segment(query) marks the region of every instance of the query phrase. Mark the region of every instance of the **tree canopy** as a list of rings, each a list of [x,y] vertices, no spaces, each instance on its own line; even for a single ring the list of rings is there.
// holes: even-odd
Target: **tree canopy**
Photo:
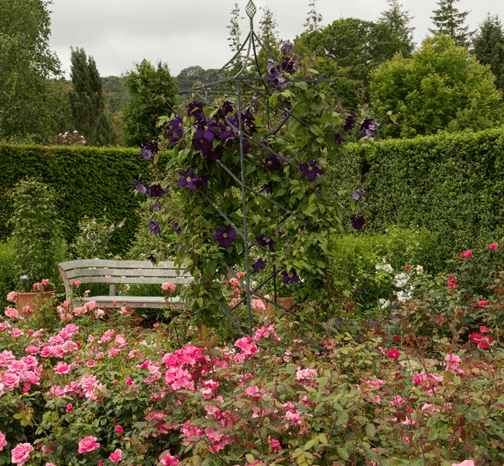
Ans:
[[[370,89],[373,107],[379,119],[389,112],[400,115],[397,120],[398,126],[382,127],[381,136],[398,137],[413,137],[419,134],[423,135],[436,133],[438,130],[451,129],[455,130],[467,127],[477,130],[490,126],[492,120],[497,118],[501,92],[496,89],[493,76],[489,68],[481,64],[464,48],[457,46],[453,38],[441,33],[425,40],[419,50],[410,59],[397,55],[391,60],[382,64],[372,75]]]
[[[408,26],[410,22],[413,18],[408,14],[410,12],[400,9],[404,6],[396,0],[388,0],[389,9],[383,12],[379,18],[378,23],[389,25],[393,31],[404,45],[404,47],[401,51],[405,57],[410,57],[415,47],[412,35],[414,28]]]
[[[0,6],[0,138],[10,139],[37,138],[44,137],[53,127],[53,112],[49,111],[52,104],[52,89],[49,78],[60,75],[60,63],[56,55],[49,49],[50,17],[47,7],[50,2],[43,0],[1,0]]]
[[[170,113],[175,101],[176,85],[171,75],[167,64],[160,61],[155,66],[145,59],[141,62],[135,64],[135,69],[130,71],[127,75],[125,84],[129,91],[131,98],[123,113],[126,145],[131,146],[139,146],[157,138],[159,132],[156,128],[157,119],[163,114]]]
[[[379,23],[352,18],[338,19],[321,30],[303,34],[296,39],[296,47],[301,54],[314,54],[321,59],[317,69],[330,78],[336,78],[335,89],[342,98],[342,104],[347,107],[354,107],[363,100],[367,101],[367,90],[370,72],[382,63],[392,58],[398,51],[408,57],[411,49],[411,43],[402,39],[387,22]]]
[[[439,9],[433,10],[434,16],[430,17],[437,29],[428,29],[432,33],[439,32],[444,33],[452,37],[456,41],[457,45],[463,46],[467,46],[469,37],[468,30],[468,26],[463,26],[465,19],[469,12],[459,12],[457,8],[454,7],[454,3],[461,0],[439,0],[437,4],[439,5]]]
[[[504,89],[504,32],[502,24],[497,15],[491,16],[490,13],[475,33],[472,43],[472,50],[479,62],[485,65],[490,65],[491,71],[496,77],[496,84],[499,89]]]

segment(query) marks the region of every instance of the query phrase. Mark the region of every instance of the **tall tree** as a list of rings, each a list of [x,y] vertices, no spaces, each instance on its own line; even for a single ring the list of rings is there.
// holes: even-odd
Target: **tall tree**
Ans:
[[[444,33],[450,36],[455,40],[457,45],[467,47],[470,34],[468,32],[468,26],[463,26],[465,19],[469,12],[459,12],[457,8],[454,7],[454,3],[461,0],[440,0],[436,3],[439,5],[439,9],[433,10],[434,16],[430,17],[437,29],[428,29],[432,33],[439,32]]]
[[[263,14],[259,22],[259,37],[262,43],[267,50],[273,50],[277,48],[280,42],[278,34],[278,24],[276,20],[272,11],[267,7],[265,6]]]
[[[396,126],[390,125],[381,129],[381,136],[398,137],[413,137],[417,135],[433,134],[440,130],[461,130],[467,128],[474,130],[480,130],[490,126],[500,119],[499,103],[503,93],[496,89],[493,76],[489,68],[481,64],[464,48],[457,46],[453,38],[443,33],[439,33],[423,41],[422,46],[411,58],[404,58],[399,55],[384,63],[373,73],[370,87],[373,107],[377,115],[386,115],[389,111],[399,116]]]
[[[414,28],[408,26],[413,17],[409,16],[409,11],[402,11],[403,4],[399,4],[397,0],[388,0],[389,9],[383,12],[379,18],[378,23],[386,24],[390,26],[393,32],[397,34],[399,40],[405,44],[402,51],[403,56],[407,57],[411,55],[414,49],[415,45],[413,41],[413,35],[412,35]]]
[[[504,32],[503,27],[497,15],[492,16],[488,13],[487,17],[475,33],[472,43],[472,51],[480,63],[490,66],[492,72],[496,77],[496,86],[501,89],[504,89]]]
[[[71,79],[73,88],[69,93],[70,104],[75,128],[78,132],[87,138],[88,144],[100,146],[110,144],[112,137],[112,125],[105,113],[105,98],[100,77],[93,57],[87,58],[84,49],[80,48],[75,49],[71,48]]]
[[[159,131],[156,126],[159,117],[166,114],[171,114],[175,99],[176,85],[167,65],[160,60],[155,66],[145,59],[141,62],[135,64],[135,69],[130,71],[127,75],[125,84],[129,91],[131,98],[130,102],[125,108],[123,114],[126,145],[131,146],[139,146],[157,138]]]
[[[0,139],[20,140],[24,138],[40,139],[47,135],[53,126],[53,121],[50,108],[52,90],[49,78],[60,74],[60,63],[56,55],[49,48],[50,26],[49,1],[41,0],[1,0],[0,5]]]
[[[304,32],[310,33],[311,32],[320,30],[321,23],[323,18],[321,14],[316,10],[316,0],[310,0],[309,5],[310,10],[307,17],[306,21],[303,25],[305,29],[304,28]]]
[[[321,30],[310,33],[304,33],[295,41],[301,53],[314,53],[320,57],[329,60],[335,61],[339,68],[345,69],[345,78],[361,82],[366,89],[369,81],[369,73],[383,62],[392,58],[397,52],[408,53],[410,46],[408,42],[401,40],[387,23],[376,23],[352,18],[338,19]]]

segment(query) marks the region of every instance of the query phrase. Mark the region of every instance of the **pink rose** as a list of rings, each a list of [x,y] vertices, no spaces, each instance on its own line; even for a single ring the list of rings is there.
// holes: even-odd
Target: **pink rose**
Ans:
[[[97,438],[89,436],[90,437],[86,437],[79,442],[79,447],[78,452],[80,453],[84,453],[93,451],[99,448],[101,444],[96,442]]]
[[[461,463],[453,463],[452,466],[475,466],[475,464],[473,460],[465,460]]]
[[[132,385],[132,381],[131,377],[128,377],[126,381],[125,380],[125,384],[130,386]]]
[[[112,462],[116,462],[121,460],[122,456],[122,451],[121,449],[117,449],[112,453],[110,454],[109,458]]]
[[[392,349],[388,351],[387,350],[386,357],[392,359],[398,359],[400,355],[400,352],[396,349]]]
[[[487,305],[487,302],[483,300],[482,300],[478,302],[478,306],[482,307]]]
[[[467,250],[464,254],[465,257],[467,258],[471,256],[472,255],[472,251],[471,250]]]
[[[41,282],[41,284],[45,286],[49,284],[49,280],[47,279],[42,279]]]
[[[71,403],[68,403],[65,410],[68,414],[69,413],[73,411],[73,407]]]
[[[19,292],[13,291],[11,291],[11,292],[7,294],[7,300],[12,302],[16,302],[18,295],[19,297]]]
[[[6,438],[4,434],[0,431],[0,451],[2,451],[7,444]]]
[[[167,293],[172,294],[175,292],[176,286],[175,284],[166,282],[162,284],[162,290]]]
[[[409,264],[407,265],[406,266],[406,270],[410,270],[411,266]]]
[[[115,426],[115,430],[118,434],[122,434],[123,432],[123,427],[119,425],[117,425]]]
[[[498,246],[496,243],[491,243],[489,246],[490,249],[493,250],[497,250]]]
[[[24,444],[19,444],[11,451],[12,459],[12,463],[16,463],[21,466],[30,459],[30,453],[34,450],[33,446],[29,443],[22,443]]]
[[[173,456],[168,452],[167,455],[166,455],[159,461],[161,465],[166,466],[177,466],[179,462],[177,458]]]

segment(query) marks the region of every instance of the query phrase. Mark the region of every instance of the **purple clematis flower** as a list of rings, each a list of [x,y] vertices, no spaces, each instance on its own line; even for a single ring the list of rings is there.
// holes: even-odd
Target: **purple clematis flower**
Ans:
[[[297,275],[294,269],[291,269],[290,273],[286,272],[288,271],[283,271],[281,272],[283,276],[282,282],[286,284],[292,283],[299,282],[301,281],[300,277]]]
[[[317,166],[318,162],[314,160],[310,160],[310,162],[308,163],[303,163],[299,165],[299,167],[302,173],[301,178],[307,177],[309,181],[313,182],[317,176],[323,175],[325,173]]]
[[[356,121],[354,116],[349,114],[344,125],[342,129],[345,131],[350,131]]]
[[[269,171],[269,172],[283,168],[282,167],[282,162],[280,158],[276,155],[274,154],[270,154],[265,160],[265,170]]]
[[[151,185],[148,189],[148,195],[151,197],[163,197],[168,191],[168,189],[164,190],[161,185],[162,184],[153,184],[155,185]]]
[[[235,104],[235,100],[228,100],[230,101],[225,101],[219,109],[216,115],[217,119],[224,120],[226,116],[230,113],[232,113],[234,109],[233,105]]]
[[[172,224],[172,228],[179,236],[182,232],[182,230],[181,228],[175,220],[176,219],[173,219],[169,221],[169,224]]]
[[[199,175],[198,175],[194,173],[192,167],[187,173],[183,171],[180,171],[179,174],[182,177],[178,179],[178,183],[180,187],[184,187],[187,186],[193,192],[194,192],[197,186],[200,179]]]
[[[335,134],[335,140],[337,144],[342,144],[342,143],[344,139],[343,137],[338,134]]]
[[[282,41],[282,45],[281,50],[285,53],[289,54],[293,52],[294,48],[294,44],[288,40],[286,41]]]
[[[197,129],[194,134],[193,139],[193,145],[196,150],[200,150],[205,156],[211,151],[212,147],[212,142],[214,139],[217,132],[218,128],[215,124],[215,120],[203,120],[194,125],[198,128]]]
[[[374,118],[365,118],[360,124],[360,126],[361,134],[366,137],[370,137],[374,135],[376,131],[381,124],[382,123],[374,122]]]
[[[160,150],[157,141],[151,141],[144,145],[141,145],[141,153],[147,161],[148,160],[153,160],[155,156],[159,151]]]
[[[210,175],[206,176],[200,176],[200,178],[197,184],[204,190],[206,190],[208,186],[208,182],[211,180],[212,176]]]
[[[157,262],[157,255],[154,253],[152,253],[148,255],[147,258],[149,260],[154,264],[158,263]]]
[[[165,127],[164,130],[169,139],[169,144],[172,145],[176,144],[183,136],[184,131],[183,130],[183,121],[181,117],[177,117],[169,122],[169,127]]]
[[[259,271],[264,269],[267,266],[262,258],[260,258],[253,264],[252,269],[253,273],[259,273]]]
[[[365,222],[365,218],[362,216],[352,215],[350,219],[352,223],[353,228],[354,228],[357,230],[363,229],[362,228]]]
[[[222,228],[217,228],[214,237],[214,241],[218,241],[223,248],[227,249],[236,239],[236,234],[230,225]]]
[[[219,138],[226,141],[238,138],[237,137],[237,132],[238,124],[238,119],[236,115],[233,115],[226,119],[226,120],[223,124],[219,125],[220,130]]]
[[[356,201],[358,201],[362,196],[366,194],[366,192],[364,189],[360,188],[359,188],[352,194],[352,199]]]
[[[205,116],[203,110],[204,106],[205,108],[205,103],[201,102],[193,101],[193,102],[187,105],[187,116],[193,116],[196,120],[200,121],[205,120]]]
[[[155,219],[151,219],[149,222],[149,226],[150,232],[152,235],[158,235],[161,233],[159,225]]]
[[[273,240],[274,239],[268,237],[263,234],[260,235],[260,236],[256,238],[257,243],[261,246],[266,247],[266,246],[269,248],[270,252],[274,252],[274,245],[277,242]]]
[[[220,145],[213,149],[206,154],[204,155],[207,157],[209,157],[212,162],[214,162],[218,160],[223,154],[223,149],[221,145]]]
[[[142,184],[139,180],[133,180],[131,181],[134,185],[135,183],[135,188],[141,193],[145,195],[147,195],[147,189],[149,185],[147,182],[147,187]]]
[[[161,207],[159,203],[155,202],[155,203],[151,205],[151,209],[155,211],[160,211],[161,209]]]

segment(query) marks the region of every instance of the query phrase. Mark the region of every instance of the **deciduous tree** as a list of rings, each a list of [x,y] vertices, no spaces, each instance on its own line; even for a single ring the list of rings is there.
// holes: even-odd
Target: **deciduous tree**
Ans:
[[[129,104],[125,107],[123,114],[126,145],[131,146],[139,146],[157,138],[159,131],[156,127],[157,119],[164,114],[170,114],[175,101],[176,85],[171,75],[167,64],[160,61],[155,66],[145,59],[141,62],[135,64],[135,68],[126,75],[126,84],[131,97]]]
[[[0,139],[22,140],[27,138],[38,140],[47,135],[54,126],[54,116],[51,110],[52,90],[49,78],[60,75],[60,63],[56,55],[49,49],[50,17],[48,9],[49,1],[41,0],[1,0],[0,5]]]
[[[381,136],[398,137],[413,137],[417,135],[432,134],[444,129],[459,130],[466,128],[477,130],[490,126],[499,116],[499,105],[502,93],[496,89],[493,75],[488,67],[482,65],[463,48],[456,45],[455,40],[449,36],[441,33],[425,40],[419,50],[409,59],[397,55],[391,60],[384,63],[372,73],[370,89],[373,107],[377,116],[383,118],[389,111],[398,116],[396,125],[390,125],[381,129]]]

